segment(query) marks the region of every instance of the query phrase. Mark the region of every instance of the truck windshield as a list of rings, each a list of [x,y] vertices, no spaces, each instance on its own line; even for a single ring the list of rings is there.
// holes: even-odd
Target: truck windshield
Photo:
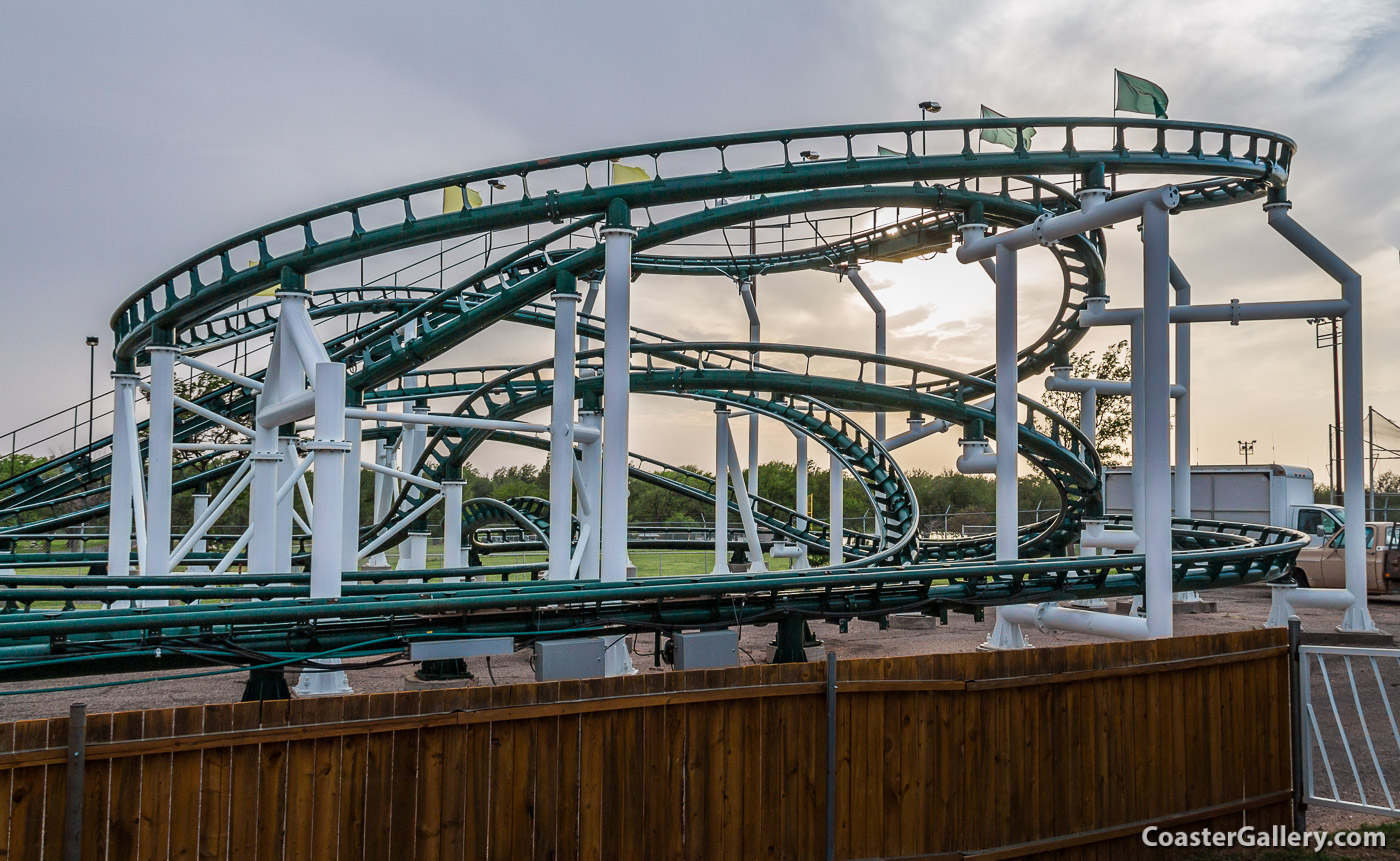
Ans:
[[[1375,531],[1374,527],[1367,526],[1366,529],[1366,548],[1374,548],[1375,544]],[[1345,547],[1346,534],[1344,530],[1337,538],[1334,545],[1339,548]]]

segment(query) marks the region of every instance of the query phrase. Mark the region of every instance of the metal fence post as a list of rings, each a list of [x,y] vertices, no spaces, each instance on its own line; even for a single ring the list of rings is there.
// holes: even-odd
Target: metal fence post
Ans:
[[[826,861],[836,861],[836,745],[837,695],[836,678],[837,665],[835,651],[828,651],[826,663],[826,697],[827,719],[826,760],[827,770],[826,781]]]
[[[65,814],[62,838],[62,858],[66,861],[76,861],[80,860],[84,791],[86,705],[81,703],[70,705],[68,746],[67,754]]]
[[[1290,716],[1290,734],[1292,767],[1293,829],[1299,833],[1306,829],[1305,779],[1304,771],[1305,727],[1303,716],[1302,682],[1300,657],[1301,623],[1297,616],[1291,616],[1288,621]]]

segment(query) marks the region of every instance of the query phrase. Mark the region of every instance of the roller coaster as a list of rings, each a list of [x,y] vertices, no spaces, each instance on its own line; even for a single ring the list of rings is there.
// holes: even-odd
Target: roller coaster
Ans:
[[[0,483],[0,680],[224,664],[252,669],[302,667],[305,694],[345,689],[339,661],[400,653],[408,642],[495,637],[535,640],[778,623],[780,660],[799,658],[805,620],[882,620],[895,613],[982,613],[985,608],[1143,594],[1147,615],[1107,630],[1063,607],[1049,624],[1135,637],[1170,635],[1170,593],[1281,579],[1308,538],[1286,529],[1191,519],[1188,470],[1170,476],[1168,333],[1177,326],[1177,387],[1186,386],[1181,337],[1186,323],[1298,316],[1274,303],[1187,306],[1184,276],[1167,254],[1167,218],[1206,208],[1263,200],[1272,225],[1331,272],[1287,214],[1294,141],[1266,130],[1152,119],[991,118],[803,128],[652,143],[509,164],[390,189],[295,215],[231,238],[181,262],[129,295],[113,312],[112,433],[53,457]],[[761,341],[754,284],[770,275],[808,270],[829,273],[871,297],[860,266],[953,252],[985,268],[997,285],[997,363],[965,372],[886,355],[882,329],[873,352]],[[1105,519],[1092,413],[1081,427],[1017,391],[1017,383],[1067,365],[1070,350],[1094,324],[1133,326],[1135,516]],[[959,429],[965,470],[997,473],[997,533],[966,537],[920,534],[918,500],[892,452],[931,433]],[[682,341],[630,325],[630,292],[676,275],[727,279],[738,286],[752,322],[750,341]],[[716,419],[715,475],[685,469],[628,449],[628,400],[638,395],[711,403]],[[550,498],[463,499],[463,471],[488,441],[550,451]],[[757,496],[755,434],[747,481],[728,424],[738,414],[788,427],[797,441],[798,493],[785,501]],[[707,534],[657,538],[628,530],[629,479],[714,506]],[[1032,344],[1016,344],[1016,254],[1032,247],[1054,258],[1062,281],[1058,311]],[[552,330],[554,354],[519,366],[444,366],[449,351],[504,323]],[[1142,222],[1144,308],[1108,310],[1105,271],[1109,225]],[[872,526],[847,526],[838,489],[824,518],[807,509],[807,443],[828,451],[834,483],[852,475],[875,512]],[[713,547],[716,570],[700,577],[629,577],[628,546]],[[1061,499],[1053,516],[1025,525],[1016,518],[1018,460],[1044,475]],[[220,382],[186,399],[175,391],[178,364]],[[428,513],[441,506],[443,567],[428,568]],[[172,499],[187,494],[198,500],[190,529],[172,536]],[[250,516],[229,535],[214,530],[244,493]],[[481,557],[507,548],[541,561],[484,565]],[[1361,310],[1344,283],[1344,299],[1318,303],[1343,316]],[[908,432],[886,436],[885,413],[909,414]],[[361,517],[360,486],[373,476],[374,515]],[[1016,146],[981,148],[986,132],[1014,135]],[[764,551],[793,560],[791,570],[767,571]],[[1177,395],[1178,463],[1183,452],[1183,399]],[[749,568],[732,572],[724,561],[738,548]],[[365,263],[397,269],[366,282]],[[384,568],[384,552],[397,548],[398,568]],[[1019,645],[1015,631],[1001,632],[1000,646]]]

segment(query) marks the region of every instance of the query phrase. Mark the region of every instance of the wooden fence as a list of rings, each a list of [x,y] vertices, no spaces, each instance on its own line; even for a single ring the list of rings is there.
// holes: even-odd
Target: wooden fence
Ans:
[[[824,663],[809,663],[589,680],[124,712],[88,716],[81,856],[86,859],[823,858],[827,839],[828,690]],[[839,662],[835,690],[835,845],[837,858],[1086,857],[1115,859],[1143,854],[1138,832],[1149,823],[1238,828],[1244,821],[1262,828],[1291,821],[1286,637],[1279,630],[1251,632],[1001,653],[946,654]],[[68,728],[61,718],[0,724],[0,844],[12,859],[61,858]]]

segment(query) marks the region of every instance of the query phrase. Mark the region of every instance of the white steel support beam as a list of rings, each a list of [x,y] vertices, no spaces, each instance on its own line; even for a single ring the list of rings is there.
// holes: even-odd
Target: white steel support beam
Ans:
[[[599,412],[591,410],[581,410],[579,414],[579,425],[594,432],[591,439],[581,439],[578,444],[580,454],[579,461],[579,492],[582,527],[578,555],[580,560],[577,570],[577,579],[598,580],[600,576],[601,496],[602,444],[601,436],[602,416]]]
[[[295,500],[291,490],[304,472],[302,460],[297,453],[298,436],[278,435],[278,447],[280,458],[277,465],[277,484],[279,491],[275,507],[275,532],[276,538],[273,570],[278,573],[291,573],[295,510]],[[283,487],[289,488],[286,493],[280,491]],[[308,517],[313,513],[308,509]],[[308,459],[313,455],[307,454]]]
[[[548,579],[569,579],[572,559],[572,531],[574,440],[576,317],[579,298],[573,274],[564,273],[558,278],[553,298],[555,306],[553,385],[550,425],[550,457]]]
[[[753,513],[753,503],[745,485],[741,461],[734,445],[732,435],[728,435],[727,453],[728,457],[729,481],[734,490],[738,509],[747,544],[750,560],[749,573],[762,573],[767,571]]]
[[[197,523],[206,516],[210,505],[210,494],[206,492],[192,494],[192,523]],[[206,539],[202,536],[192,543],[191,552],[200,553],[206,552],[207,546]],[[209,567],[202,562],[186,567],[188,572],[198,572],[207,571]],[[245,461],[239,470],[247,472],[249,464]],[[172,568],[180,563],[181,559],[172,558]],[[242,479],[246,485],[247,479]]]
[[[343,423],[348,453],[344,459],[343,500],[343,520],[341,528],[342,549],[341,558],[342,572],[358,571],[359,565],[358,549],[360,521],[362,424],[359,418],[346,418]]]
[[[728,454],[730,445],[729,428],[730,411],[722,404],[714,409],[716,431],[715,444],[714,526],[713,541],[714,565],[711,574],[728,574],[728,509],[729,479]]]
[[[875,353],[882,358],[887,355],[887,318],[886,309],[860,275],[859,266],[851,265],[843,270],[859,293],[874,313],[875,322],[874,335]],[[886,439],[886,412],[880,411],[875,413],[875,437],[882,442]],[[880,385],[885,385],[887,367],[882,363],[875,366],[875,382]]]
[[[152,346],[148,348],[151,366],[150,416],[148,425],[147,478],[147,568],[141,573],[157,576],[170,573],[171,533],[171,514],[173,479],[174,363],[179,348],[171,346]]]
[[[616,212],[610,211],[607,226],[601,231],[605,245],[605,286],[604,399],[601,503],[602,527],[601,554],[601,578],[606,581],[626,579],[628,572],[627,537],[628,515],[628,455],[630,362],[630,306],[631,250],[636,231],[631,227],[625,206],[614,200]]]
[[[1191,383],[1191,340],[1189,323],[1179,322],[1175,324],[1175,378],[1174,393],[1175,417],[1174,437],[1176,466],[1173,482],[1173,505],[1175,517],[1190,518],[1192,514],[1190,461],[1191,431],[1190,387]],[[1191,289],[1189,283],[1174,261],[1170,261],[1170,282],[1175,291],[1175,308],[1179,309],[1191,306]]]
[[[829,511],[828,520],[830,528],[828,565],[839,565],[844,563],[844,465],[835,453],[831,453],[829,461]]]
[[[755,411],[750,411],[748,417],[748,446],[747,453],[748,465],[747,488],[750,496],[756,496],[758,484],[759,448],[759,414]],[[745,307],[749,322],[749,340],[752,345],[761,342],[761,322],[756,303],[756,282],[751,276],[739,282],[739,288]],[[759,354],[756,350],[751,353],[751,360],[756,364],[759,360]]]
[[[1365,463],[1363,431],[1364,414],[1362,304],[1362,277],[1321,242],[1293,220],[1289,214],[1291,204],[1282,201],[1266,204],[1269,224],[1341,285],[1341,300],[1347,305],[1342,317],[1342,448],[1345,521],[1359,530],[1364,528],[1365,517],[1364,471]],[[1344,549],[1345,583],[1352,600],[1346,610],[1339,631],[1376,631],[1368,609],[1365,540],[1347,540]]]
[[[315,365],[313,383],[316,394],[316,417],[315,440],[307,446],[315,457],[315,503],[311,517],[313,534],[310,585],[311,598],[340,598],[342,590],[344,544],[341,538],[344,522],[346,460],[351,448],[345,437],[345,365],[333,362],[322,362]],[[346,693],[351,689],[343,670],[322,672],[304,671],[297,686],[297,693],[304,696]],[[321,658],[324,663],[338,663],[337,659]]]
[[[800,517],[796,525],[800,528],[806,528],[810,513],[808,484],[809,480],[809,465],[807,435],[804,431],[793,430],[795,441],[795,493],[794,508]]]
[[[996,500],[995,551],[997,561],[1014,561],[1017,557],[1018,522],[1017,449],[1018,436],[1017,361],[1017,261],[1015,251],[1003,244],[996,247],[996,320],[995,341],[996,363],[995,379],[996,469]]]
[[[134,395],[137,379],[134,375],[114,374],[114,398],[111,475],[109,513],[108,574],[121,577],[130,573],[135,481],[139,479],[140,465],[131,463],[136,424],[134,417]]]
[[[998,244],[992,249],[995,256],[995,381],[994,404],[996,445],[995,526],[995,557],[998,562],[1015,560],[1018,556],[1019,520],[1018,477],[1018,374],[1017,353],[1018,275],[1016,251],[1009,244]],[[993,630],[988,639],[989,647],[1004,649],[1025,648],[1027,644],[1020,626],[1005,608],[997,608]]]
[[[1152,637],[1170,637],[1173,627],[1172,590],[1170,416],[1170,310],[1172,299],[1170,285],[1169,211],[1160,204],[1152,203],[1143,208],[1144,281],[1143,348],[1143,443],[1145,496],[1143,523],[1135,527],[1142,537],[1145,556],[1145,604],[1148,634]]]
[[[444,547],[443,569],[459,569],[463,567],[461,554],[462,546],[462,519],[463,497],[465,482],[453,480],[442,482],[442,491],[444,499],[443,518],[443,533]],[[462,578],[450,578],[456,580]]]

